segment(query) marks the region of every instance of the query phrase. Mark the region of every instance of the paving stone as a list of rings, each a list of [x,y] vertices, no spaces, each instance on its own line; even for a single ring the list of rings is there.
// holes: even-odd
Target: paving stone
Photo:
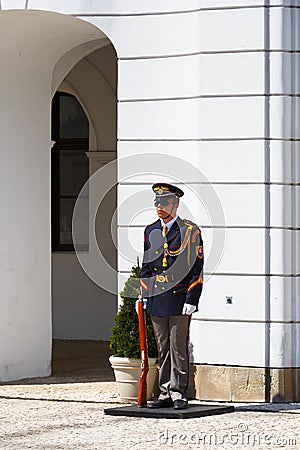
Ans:
[[[218,403],[222,406],[235,406],[235,412],[228,414],[187,419],[189,420],[114,416],[104,415],[104,409],[121,407],[124,403],[119,398],[111,369],[107,362],[109,351],[107,344],[101,343],[84,343],[57,342],[55,345],[54,376],[48,378],[25,380],[0,385],[0,450],[6,449],[23,450],[101,450],[112,449],[116,450],[175,449],[261,449],[300,449],[300,404],[286,403],[267,404],[259,403]],[[210,407],[213,403],[200,401]],[[222,380],[226,383],[227,377],[223,374]],[[196,405],[201,402],[191,401]],[[241,385],[246,384],[241,379]],[[65,358],[66,352],[69,357]]]
[[[113,449],[128,450],[133,448],[138,450],[151,449],[238,449],[300,449],[299,417],[300,411],[300,404],[238,404],[234,404],[236,411],[230,414],[193,418],[187,420],[112,416],[103,414],[105,408],[120,407],[123,403],[118,398],[115,382],[96,381],[94,376],[87,373],[81,378],[69,376],[50,377],[45,379],[27,380],[4,385],[0,385],[0,449],[33,450],[47,449],[64,450],[84,449],[91,450]],[[231,403],[221,403],[220,405],[234,405]],[[191,404],[201,404],[194,400]]]

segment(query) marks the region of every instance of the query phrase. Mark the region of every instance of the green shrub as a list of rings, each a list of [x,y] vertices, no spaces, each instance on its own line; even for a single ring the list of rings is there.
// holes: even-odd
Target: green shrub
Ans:
[[[138,269],[134,266],[128,279],[125,283],[123,291],[119,293],[123,300],[123,302],[115,318],[115,326],[111,329],[112,333],[110,341],[110,346],[115,356],[120,356],[132,359],[140,359],[140,347],[139,334],[138,317],[135,308],[135,304],[139,294],[139,288]],[[148,347],[148,357],[157,357],[157,348],[151,321],[150,316],[146,314],[147,335]]]

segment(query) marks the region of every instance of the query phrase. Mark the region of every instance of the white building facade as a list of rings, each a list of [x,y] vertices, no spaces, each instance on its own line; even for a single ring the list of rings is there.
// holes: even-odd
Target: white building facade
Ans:
[[[52,339],[108,339],[117,309],[117,295],[142,249],[143,227],[155,219],[151,186],[156,180],[177,183],[185,192],[179,215],[196,221],[202,229],[205,246],[205,283],[199,312],[193,315],[191,330],[191,354],[196,398],[207,400],[250,401],[300,401],[300,308],[299,304],[300,244],[299,186],[300,178],[299,139],[299,64],[300,0],[294,0],[88,0],[0,0],[0,109],[1,149],[0,179],[2,198],[0,269],[1,300],[0,305],[0,381],[50,375]],[[63,156],[68,151],[53,138],[53,103],[58,93],[76,100],[88,123],[88,135],[73,135],[85,142],[88,160],[90,224],[89,247],[76,253],[66,245],[51,248],[51,219],[53,232],[53,152]],[[74,196],[61,174],[59,187],[65,186],[59,201],[70,209]],[[58,129],[63,132],[73,115],[60,110]],[[69,230],[60,221],[60,237]],[[98,265],[100,252],[106,263]],[[62,144],[67,145],[70,135],[66,134]],[[72,168],[78,167],[76,156]],[[99,253],[93,254],[97,242]]]

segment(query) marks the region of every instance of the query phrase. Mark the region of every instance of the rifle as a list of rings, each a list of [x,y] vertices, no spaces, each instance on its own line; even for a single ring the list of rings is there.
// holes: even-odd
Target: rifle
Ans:
[[[143,305],[143,298],[142,287],[140,281],[140,272],[139,259],[137,256],[137,265],[139,281],[138,311],[139,334],[140,340],[141,364],[141,373],[139,382],[138,401],[138,407],[143,407],[147,406],[147,374],[149,369],[148,360],[147,334],[146,325],[146,317]]]

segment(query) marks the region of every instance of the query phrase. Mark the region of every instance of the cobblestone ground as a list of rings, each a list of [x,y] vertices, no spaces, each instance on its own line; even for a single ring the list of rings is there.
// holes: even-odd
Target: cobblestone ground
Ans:
[[[56,376],[44,379],[0,385],[0,416],[1,420],[0,449],[59,449],[63,450],[76,449],[100,450],[105,449],[193,449],[197,448],[208,449],[300,449],[300,404],[252,405],[236,405],[236,412],[228,414],[192,419],[154,419],[119,417],[104,415],[104,408],[120,405],[115,383],[110,381],[95,381],[81,376],[81,380]]]

